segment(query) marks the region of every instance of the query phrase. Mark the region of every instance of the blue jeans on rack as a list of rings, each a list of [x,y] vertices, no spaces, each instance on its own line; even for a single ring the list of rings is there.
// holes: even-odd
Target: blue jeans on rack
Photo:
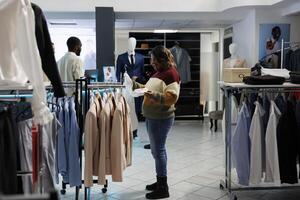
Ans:
[[[166,177],[167,175],[167,154],[165,145],[166,143],[167,136],[174,122],[174,117],[170,117],[172,118],[164,119],[152,119],[146,118],[146,126],[149,137],[151,149],[151,153],[152,153],[154,160],[155,158],[156,173],[158,177]]]

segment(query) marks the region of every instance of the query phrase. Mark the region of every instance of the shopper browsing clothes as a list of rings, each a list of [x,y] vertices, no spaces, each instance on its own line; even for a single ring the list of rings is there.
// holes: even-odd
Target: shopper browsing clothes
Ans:
[[[70,37],[67,41],[68,52],[57,62],[58,67],[59,71],[62,81],[74,81],[78,79],[84,75],[83,70],[83,63],[79,56],[80,56],[82,44],[79,38],[75,37]],[[75,90],[69,89],[67,90],[66,91],[68,96],[72,96]]]
[[[146,199],[157,199],[169,197],[169,193],[167,181],[167,161],[166,142],[167,136],[173,124],[175,116],[174,112],[175,108],[174,106],[178,99],[180,88],[180,77],[176,69],[171,52],[166,48],[162,46],[156,46],[151,52],[151,63],[157,72],[151,77],[145,85],[143,85],[131,80],[129,76],[125,73],[125,83],[126,87],[132,87],[132,89],[143,88],[144,94],[144,100],[142,106],[142,112],[146,120],[146,126],[150,141],[151,152],[155,161],[156,172],[157,178],[157,182],[146,186],[146,190],[153,191],[146,194]]]

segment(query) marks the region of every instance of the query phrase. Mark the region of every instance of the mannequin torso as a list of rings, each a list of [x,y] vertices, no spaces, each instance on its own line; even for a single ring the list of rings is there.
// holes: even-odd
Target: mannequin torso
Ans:
[[[231,57],[224,60],[223,65],[224,68],[244,68],[248,67],[245,59],[241,58],[237,55],[237,44],[233,43],[229,45],[229,51],[231,55]]]

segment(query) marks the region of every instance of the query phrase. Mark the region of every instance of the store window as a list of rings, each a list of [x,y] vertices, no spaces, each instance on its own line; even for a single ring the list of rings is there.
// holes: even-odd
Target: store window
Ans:
[[[66,43],[67,39],[72,36],[76,36],[77,37],[81,40],[82,44],[81,59],[84,63],[84,68],[85,70],[96,69],[96,41],[95,30],[91,28],[76,28],[72,27],[68,28],[67,27],[61,28],[51,28],[50,26],[49,30],[51,35],[52,42],[54,43],[55,55],[56,60],[59,60],[68,51]]]

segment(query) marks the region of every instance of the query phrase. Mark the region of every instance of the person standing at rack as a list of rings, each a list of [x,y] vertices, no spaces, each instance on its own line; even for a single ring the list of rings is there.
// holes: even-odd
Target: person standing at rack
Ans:
[[[67,41],[68,51],[57,63],[62,81],[75,81],[75,80],[80,78],[80,77],[84,76],[83,69],[83,63],[79,56],[80,56],[82,44],[79,38],[75,37],[70,37]],[[67,96],[71,96],[74,92],[74,90],[72,89],[66,89],[67,95]]]
[[[151,63],[157,72],[151,77],[145,85],[140,84],[135,81],[132,81],[130,77],[126,74],[124,75],[125,81],[125,86],[134,89],[141,88],[145,88],[144,100],[142,106],[142,112],[146,120],[146,126],[150,141],[151,151],[155,162],[157,178],[157,182],[146,186],[146,190],[153,191],[146,194],[146,199],[157,199],[169,197],[169,193],[167,181],[167,161],[166,142],[167,136],[174,122],[175,114],[175,106],[174,106],[178,99],[180,90],[180,77],[176,69],[172,54],[168,49],[162,46],[156,46],[151,52]]]

